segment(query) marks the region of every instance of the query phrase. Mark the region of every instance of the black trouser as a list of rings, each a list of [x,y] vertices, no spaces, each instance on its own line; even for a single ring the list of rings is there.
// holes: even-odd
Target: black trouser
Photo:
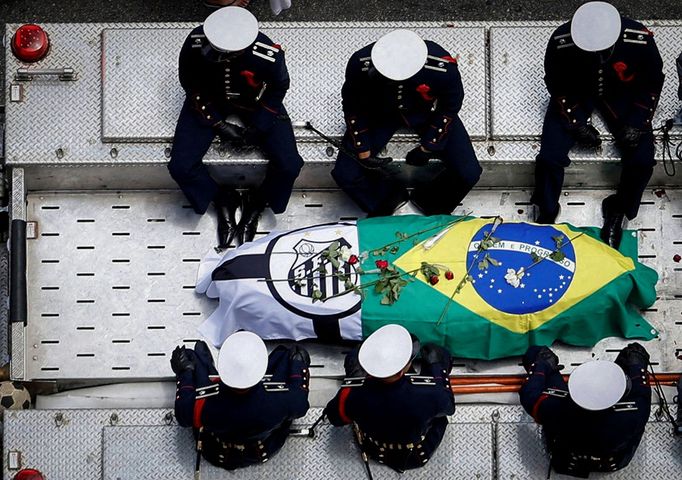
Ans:
[[[444,150],[437,155],[443,166],[438,174],[427,184],[417,186],[414,193],[420,200],[420,205],[431,214],[450,214],[479,180],[482,170],[477,159],[468,134],[460,119],[456,115],[452,122]],[[382,214],[390,214],[400,199],[406,198],[406,185],[394,176],[389,176],[381,170],[369,170],[362,167],[356,159],[340,150],[332,175],[337,183],[361,209],[371,215]],[[369,133],[371,155],[378,155],[386,146],[397,130],[405,126],[404,122],[398,117],[388,116],[370,121]],[[347,130],[342,143],[347,152],[355,152],[350,133]],[[415,126],[417,133],[428,127],[428,125]]]
[[[564,169],[570,165],[569,152],[575,143],[572,133],[566,128],[557,108],[551,105],[547,111],[543,126],[540,152],[536,158],[535,175],[535,190],[531,199],[543,213],[550,214],[558,212],[560,196],[564,180]],[[608,198],[608,206],[614,213],[624,213],[629,219],[636,218],[643,193],[653,173],[655,149],[653,131],[643,132],[641,139],[635,148],[620,148],[622,171],[616,194]],[[613,115],[603,103],[598,109],[606,121],[609,130],[616,134],[626,125]],[[589,179],[585,179],[585,183],[589,184]]]
[[[170,161],[168,165],[169,172],[185,194],[196,213],[203,214],[218,193],[218,185],[212,178],[202,160],[216,135],[215,129],[205,123],[186,100],[182,108],[176,128]],[[265,178],[259,189],[259,197],[264,198],[274,213],[281,213],[285,211],[294,183],[303,165],[303,160],[298,152],[291,122],[284,110],[270,130],[263,134],[261,142],[257,145],[269,161]],[[224,115],[236,114],[244,124],[248,126],[251,114],[247,110],[225,109]]]

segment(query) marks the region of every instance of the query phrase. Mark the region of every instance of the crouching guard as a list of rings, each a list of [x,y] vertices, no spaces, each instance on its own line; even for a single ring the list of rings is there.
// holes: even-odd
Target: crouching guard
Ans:
[[[218,217],[219,246],[226,247],[234,239],[239,243],[252,240],[256,233],[259,219],[264,209],[269,206],[275,214],[285,212],[294,183],[303,164],[296,145],[292,125],[283,103],[290,81],[282,47],[259,31],[257,19],[247,10],[239,7],[225,7],[211,14],[202,25],[191,31],[182,48],[179,60],[179,79],[187,95],[177,123],[168,170],[186,196],[196,213],[203,215],[213,201]],[[217,135],[223,143],[239,148],[254,146],[260,148],[269,161],[265,178],[260,186],[241,196],[232,188],[220,187],[212,177],[202,160]],[[245,126],[234,124],[231,117],[237,117]],[[241,208],[241,221],[236,223],[236,211]]]
[[[650,356],[639,343],[631,343],[621,351],[614,362],[600,360],[587,362],[576,368],[570,376],[567,385],[559,371],[562,367],[557,356],[547,347],[531,346],[523,358],[523,364],[529,376],[520,391],[520,400],[524,408],[543,428],[550,456],[551,467],[558,473],[587,479],[590,472],[612,472],[626,467],[633,457],[639,444],[649,417],[651,402],[651,389],[648,385],[646,370]]]
[[[308,409],[308,389],[310,356],[300,345],[278,346],[268,356],[265,344],[258,336],[250,332],[239,331],[227,338],[220,349],[217,371],[207,345],[202,341],[197,342],[193,350],[177,346],[172,355],[171,366],[177,378],[177,391],[175,403],[175,414],[180,426],[193,427],[199,451],[212,464],[230,470],[265,462],[282,447],[288,435],[292,420],[304,416]]]
[[[455,403],[449,382],[449,372],[451,368],[451,359],[447,350],[429,343],[419,349],[419,342],[402,326],[386,325],[369,336],[359,348],[348,354],[345,360],[346,378],[341,389],[325,408],[325,412],[332,424],[338,426],[353,424],[359,446],[363,454],[399,472],[420,467],[427,463],[443,438],[448,422],[447,416],[455,412]],[[418,352],[421,357],[421,371],[419,375],[407,374]]]

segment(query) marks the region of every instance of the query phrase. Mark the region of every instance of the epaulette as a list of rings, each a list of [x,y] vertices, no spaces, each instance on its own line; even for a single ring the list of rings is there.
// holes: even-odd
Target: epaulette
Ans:
[[[201,48],[204,46],[206,42],[206,38],[205,34],[191,34],[190,37],[192,39],[192,43],[191,47],[194,48]]]
[[[285,392],[289,391],[288,386],[287,388],[286,383],[282,382],[263,381],[262,383],[264,388],[266,392]]]
[[[219,391],[219,383],[213,383],[213,384],[196,388],[196,399],[201,399],[213,396],[218,395]]]
[[[564,398],[568,396],[568,392],[564,390],[552,388],[548,388],[541,393],[543,394],[560,398]]]
[[[439,57],[431,55],[427,55],[427,59],[424,68],[427,69],[442,72],[447,72],[447,64],[455,64],[458,62],[455,58],[447,56],[443,57]]]
[[[612,409],[617,412],[637,411],[638,409],[635,402],[618,402],[612,406]]]
[[[253,44],[252,51],[253,55],[274,63],[276,60],[276,55],[281,51],[281,47],[272,45],[269,45],[262,42],[257,41]]]
[[[654,35],[650,30],[646,29],[641,30],[637,29],[626,28],[623,32],[623,43],[629,43],[645,45],[648,44],[648,39]]]
[[[364,72],[368,71],[371,65],[371,57],[369,56],[367,57],[362,57],[358,59],[361,65],[361,70]]]
[[[431,376],[411,375],[407,375],[411,383],[411,384],[421,386],[429,386],[436,385],[435,378]]]
[[[556,35],[551,38],[556,42],[556,48],[557,50],[575,46],[570,33],[566,33],[564,34]]]
[[[342,383],[342,387],[356,387],[363,386],[365,381],[365,377],[350,377],[348,378],[344,378]]]

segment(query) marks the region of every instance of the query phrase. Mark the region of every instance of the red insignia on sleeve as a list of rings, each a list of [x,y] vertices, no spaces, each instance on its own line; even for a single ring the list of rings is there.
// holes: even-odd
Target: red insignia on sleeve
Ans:
[[[260,88],[261,84],[261,83],[256,80],[255,77],[255,73],[251,71],[247,70],[240,71],[240,75],[244,77],[250,87],[255,88]]]
[[[430,101],[434,100],[435,96],[434,98],[430,93],[431,89],[427,84],[420,84],[416,89],[416,90],[422,97],[425,101]]]
[[[615,62],[612,66],[619,78],[623,82],[631,82],[634,78],[634,74],[626,75],[626,70],[628,69],[628,65],[620,60],[619,62]]]
[[[448,55],[449,56],[445,56],[441,57],[443,59],[451,63],[457,64],[458,63],[456,58],[453,57]]]

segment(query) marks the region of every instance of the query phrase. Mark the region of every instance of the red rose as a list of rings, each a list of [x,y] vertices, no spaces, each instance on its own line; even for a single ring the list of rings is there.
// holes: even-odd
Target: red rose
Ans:
[[[677,263],[679,263],[682,258],[679,254],[675,254],[673,258],[673,260]]]
[[[445,278],[448,280],[452,280],[454,277],[454,275],[452,271],[446,271],[445,274]]]
[[[351,265],[357,264],[359,260],[357,256],[355,255],[351,255],[348,259],[348,263]]]
[[[429,280],[430,284],[433,285],[437,284],[439,280],[439,277],[436,275],[432,275]]]
[[[385,270],[389,265],[388,261],[384,260],[377,260],[375,263],[376,267],[382,270]]]

